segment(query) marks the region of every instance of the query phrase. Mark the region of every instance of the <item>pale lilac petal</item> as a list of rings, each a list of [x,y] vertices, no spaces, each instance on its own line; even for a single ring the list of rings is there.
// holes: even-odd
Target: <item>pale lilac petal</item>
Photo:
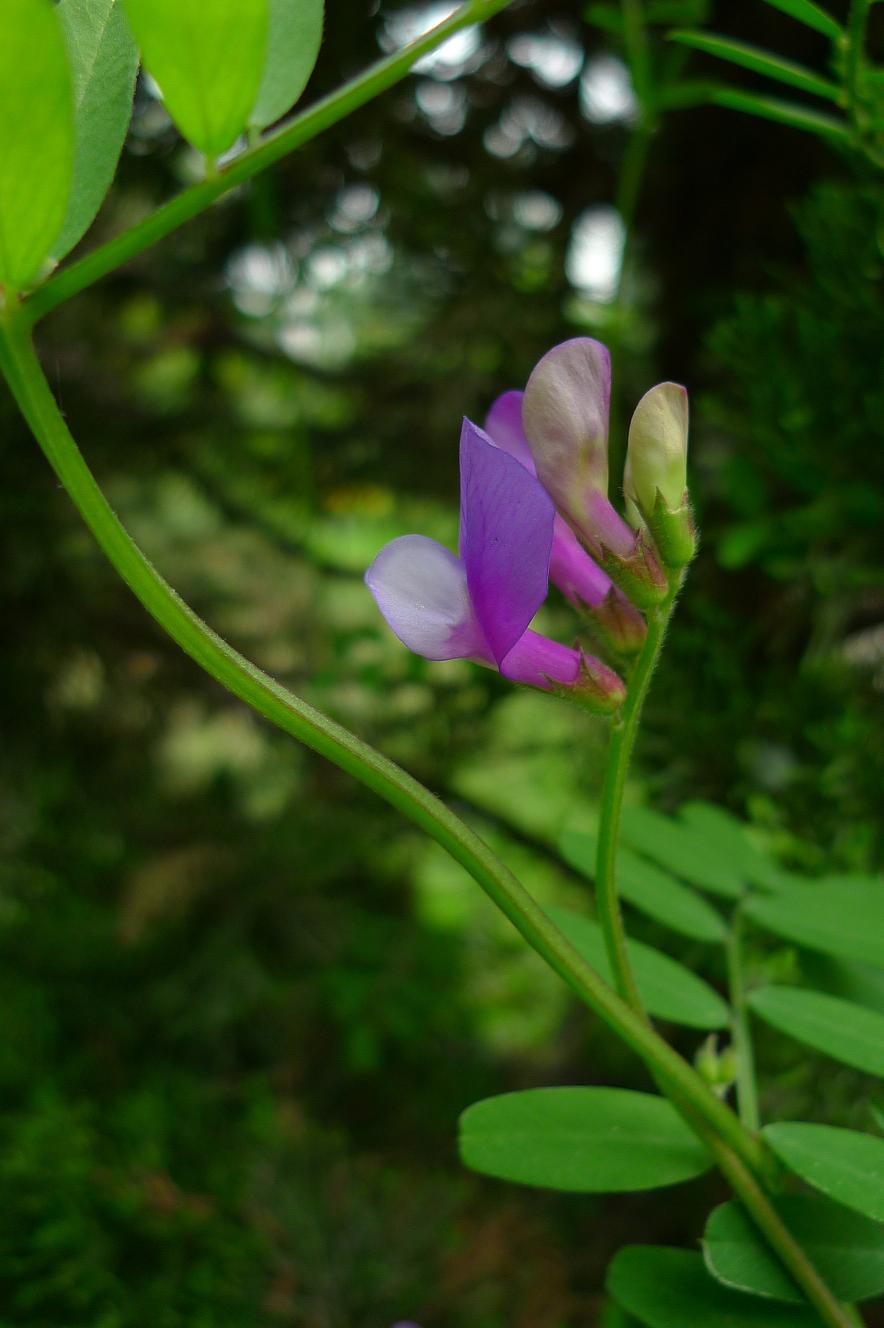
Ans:
[[[399,537],[384,547],[366,572],[365,579],[382,615],[394,633],[409,649],[430,660],[461,658],[492,659],[473,610],[464,566],[456,556],[434,540],[418,534]]]
[[[555,519],[553,543],[550,562],[549,580],[573,603],[581,602],[594,608],[605,599],[611,586],[610,579],[585,551],[565,521],[557,514]]]
[[[465,419],[461,437],[461,518],[460,549],[474,611],[498,665],[525,631],[547,595],[549,565],[555,513],[551,499],[540,484],[521,464],[493,445],[482,430]]]
[[[607,445],[611,382],[610,354],[601,343],[591,338],[576,338],[556,346],[541,359],[529,378],[523,400],[523,427],[535,462],[537,475],[553,497],[557,506],[573,520],[578,520],[589,490],[607,492],[608,472]]]
[[[532,631],[526,631],[506,655],[500,666],[501,673],[511,680],[547,690],[556,684],[566,687],[573,686],[578,679],[581,658],[579,652]]]
[[[536,475],[536,469],[529,445],[523,429],[522,414],[524,393],[513,390],[503,394],[496,399],[488,413],[485,423],[485,431],[493,443],[522,464],[532,475]]]

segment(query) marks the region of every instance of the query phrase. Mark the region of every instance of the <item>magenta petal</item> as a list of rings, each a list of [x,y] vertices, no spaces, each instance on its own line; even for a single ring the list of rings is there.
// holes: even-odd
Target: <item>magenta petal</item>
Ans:
[[[491,656],[473,611],[464,566],[454,554],[430,538],[415,534],[397,538],[382,549],[365,574],[365,579],[382,615],[394,633],[409,649],[430,660],[469,658],[491,662]]]
[[[577,680],[580,668],[580,656],[579,652],[532,631],[527,631],[506,655],[500,667],[501,673],[511,680],[547,690],[554,685],[573,686]]]
[[[555,515],[552,501],[541,485],[520,463],[493,445],[481,429],[464,419],[461,440],[461,519],[460,545],[470,596],[478,619],[498,666],[524,632],[547,595],[549,565]]]
[[[610,579],[585,551],[572,531],[558,513],[555,519],[553,543],[550,564],[550,581],[573,603],[580,602],[594,608],[604,600],[611,586]]]
[[[512,390],[503,394],[496,399],[489,411],[485,423],[485,431],[494,444],[521,463],[532,475],[536,475],[536,468],[522,424],[522,407],[524,394],[520,391]]]

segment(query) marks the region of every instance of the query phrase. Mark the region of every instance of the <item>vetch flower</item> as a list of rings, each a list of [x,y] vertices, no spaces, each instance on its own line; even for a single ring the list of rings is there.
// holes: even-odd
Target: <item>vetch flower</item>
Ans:
[[[610,354],[601,343],[591,338],[574,338],[553,348],[539,361],[528,380],[523,399],[523,425],[538,477],[583,545],[639,607],[650,607],[663,599],[669,586],[643,531],[634,531],[619,515],[608,499],[608,424],[611,384]]]
[[[548,579],[580,610],[586,613],[593,631],[608,648],[630,655],[640,648],[646,634],[644,619],[584,549],[560,513],[556,511]],[[493,443],[522,464],[535,477],[536,468],[522,423],[524,392],[511,390],[497,398],[486,417],[485,432]]]
[[[417,534],[400,537],[381,550],[364,577],[386,622],[405,645],[430,660],[465,658],[495,668],[512,681],[572,695],[603,714],[617,709],[626,695],[620,677],[599,660],[529,630],[529,625],[547,594],[555,512],[550,496],[523,465],[492,443],[483,431],[465,419],[460,444],[461,490],[460,558],[430,538]]]
[[[627,458],[624,475],[624,491],[628,511],[635,524],[647,523],[664,563],[673,568],[684,567],[695,554],[696,540],[687,489],[688,397],[686,388],[666,381],[649,390],[636,407],[629,429]]]

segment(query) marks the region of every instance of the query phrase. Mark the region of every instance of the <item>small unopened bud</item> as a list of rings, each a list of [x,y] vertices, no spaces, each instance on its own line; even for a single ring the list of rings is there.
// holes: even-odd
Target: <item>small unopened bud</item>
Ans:
[[[732,1046],[727,1046],[719,1051],[717,1037],[711,1033],[695,1054],[694,1063],[697,1071],[718,1096],[723,1097],[733,1083],[736,1075],[736,1059]]]
[[[624,483],[627,510],[634,525],[639,516],[650,531],[664,564],[671,568],[682,568],[692,559],[696,546],[696,537],[687,492],[688,400],[686,389],[676,383],[660,383],[647,392],[636,408],[630,425]]]

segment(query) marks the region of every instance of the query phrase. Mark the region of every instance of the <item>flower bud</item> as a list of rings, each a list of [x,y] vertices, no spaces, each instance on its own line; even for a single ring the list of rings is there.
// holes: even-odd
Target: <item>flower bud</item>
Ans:
[[[676,383],[661,383],[648,391],[637,406],[630,425],[624,483],[627,510],[633,522],[638,513],[651,532],[664,564],[671,568],[682,568],[692,559],[696,546],[696,538],[687,493],[688,401],[686,389]]]

